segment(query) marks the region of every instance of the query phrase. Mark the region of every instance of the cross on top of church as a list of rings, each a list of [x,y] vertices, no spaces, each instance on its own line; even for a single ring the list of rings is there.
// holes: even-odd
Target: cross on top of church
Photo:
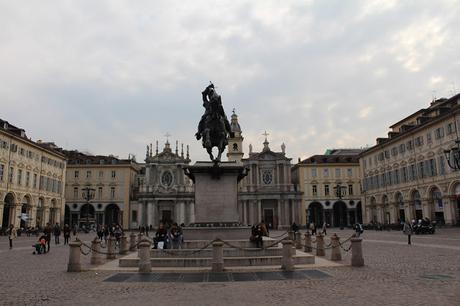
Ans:
[[[268,137],[269,133],[267,133],[266,129],[263,134],[261,134],[265,136],[265,140],[267,140],[267,135]]]
[[[171,135],[171,133],[170,135],[168,131],[164,136],[166,137],[166,142],[169,143],[169,138]]]

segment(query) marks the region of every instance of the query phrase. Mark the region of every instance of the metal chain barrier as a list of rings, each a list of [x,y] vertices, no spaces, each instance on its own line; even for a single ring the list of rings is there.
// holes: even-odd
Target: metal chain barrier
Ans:
[[[285,232],[280,235],[274,236],[268,236],[271,238],[279,238],[288,234],[290,232],[288,231]]]

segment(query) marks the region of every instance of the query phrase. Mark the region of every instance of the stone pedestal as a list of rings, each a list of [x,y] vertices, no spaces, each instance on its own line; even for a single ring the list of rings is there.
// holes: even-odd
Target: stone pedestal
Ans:
[[[324,241],[324,236],[322,234],[318,234],[316,237],[316,256],[325,256]]]
[[[132,232],[130,235],[130,240],[129,251],[135,251],[136,249],[136,234]]]
[[[334,233],[331,237],[331,248],[332,246],[331,255],[331,261],[338,261],[342,260],[341,252],[340,247],[340,238]]]
[[[224,268],[223,249],[223,245],[225,245],[221,242],[214,242],[212,246],[213,246],[213,248],[212,255],[213,253],[212,262],[212,272],[223,272]]]
[[[305,235],[305,239],[304,252],[312,252],[311,237],[310,233],[307,230],[307,233]]]
[[[68,265],[67,272],[81,272],[80,253],[80,248],[82,244],[80,241],[74,241],[69,243],[69,260]]]
[[[300,232],[296,232],[295,235],[295,247],[296,249],[300,249],[302,248],[301,239],[301,234]]]
[[[362,238],[352,238],[351,241],[351,248],[352,252],[351,265],[355,267],[364,266],[364,262],[362,250]]]
[[[96,238],[92,241],[91,246],[91,256],[90,261],[91,265],[98,265],[103,263],[100,252],[100,240]]]
[[[139,272],[151,272],[150,247],[151,245],[149,240],[145,239],[139,243]]]
[[[294,270],[293,253],[292,255],[293,242],[290,240],[283,240],[282,243],[282,264],[281,268],[285,271],[292,271]]]
[[[239,163],[233,162],[222,162],[215,164],[212,162],[197,162],[195,165],[185,168],[185,173],[195,184],[195,222],[192,226],[183,228],[184,239],[189,240],[211,240],[216,238],[225,239],[249,239],[251,233],[249,227],[239,225],[239,217],[237,201],[238,183],[247,173],[246,169]]]
[[[128,253],[129,249],[128,238],[127,236],[123,234],[123,236],[121,237],[119,253],[121,255],[126,255]]]
[[[110,259],[108,260],[114,259],[116,258],[115,247],[115,238],[111,237],[109,237],[107,241],[107,252],[106,259]]]

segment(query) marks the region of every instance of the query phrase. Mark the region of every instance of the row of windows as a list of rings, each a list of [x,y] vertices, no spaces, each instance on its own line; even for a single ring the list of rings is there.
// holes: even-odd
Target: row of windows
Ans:
[[[0,148],[7,150],[10,149],[10,151],[16,153],[16,151],[18,155],[24,156],[30,159],[34,159],[38,162],[40,158],[39,154],[34,153],[32,150],[28,150],[13,143],[10,147],[7,141],[0,140]],[[63,169],[65,164],[63,162],[50,158],[43,156],[41,158],[41,162],[46,164],[51,165],[57,168]]]
[[[89,179],[92,177],[92,172],[91,170],[87,170],[86,173],[86,178]],[[80,174],[80,172],[79,170],[75,170],[74,172],[74,176],[75,178],[79,178]],[[100,170],[98,173],[98,177],[101,178],[105,177],[104,176],[104,171]],[[116,178],[116,172],[117,171],[113,170],[111,172],[111,178]]]
[[[39,181],[38,181],[38,175],[29,171],[24,172],[22,169],[18,169],[16,176],[16,181],[14,181],[14,168],[10,166],[8,174],[8,183],[15,183],[19,186],[31,187],[37,190],[37,182],[38,184],[38,189],[50,192],[61,193],[62,187],[62,182],[58,180],[44,176],[40,176]],[[0,164],[0,181],[4,181],[5,166],[6,165]]]
[[[99,200],[101,200],[103,195],[103,187],[98,187],[97,192],[96,198]],[[79,189],[78,187],[74,187],[74,199],[76,199],[76,200],[80,198]],[[115,199],[115,191],[116,191],[115,187],[110,187],[110,199]],[[81,198],[85,199],[86,195],[82,188]]]
[[[335,177],[338,178],[342,177],[342,173],[341,168],[335,168]],[[330,173],[329,168],[323,168],[323,177],[329,177],[330,175]],[[311,171],[311,177],[317,177],[317,168],[312,168]],[[353,169],[351,168],[347,168],[347,177],[352,177],[353,175]]]
[[[334,191],[334,193],[338,198],[341,192],[340,197],[346,195],[347,186],[342,186],[338,185],[340,186],[335,186],[333,187]],[[328,184],[324,184],[323,186],[324,196],[330,196],[330,185]],[[312,195],[314,196],[318,196],[318,185],[312,185]],[[348,195],[353,195],[353,185],[349,184],[351,185],[348,185]]]
[[[407,151],[412,151],[416,147],[420,147],[424,145],[425,137],[427,145],[432,143],[432,133],[430,130],[425,136],[421,135],[404,143],[398,145],[388,150],[384,150],[384,151],[377,154],[372,157],[363,160],[364,168],[366,168],[368,163],[371,168],[373,166],[373,162],[376,166],[379,162],[382,162],[386,159],[390,159],[390,157],[394,157]],[[450,135],[456,132],[457,128],[455,122],[450,122],[444,127],[440,127],[434,130],[433,133],[436,140],[443,138],[445,134]]]
[[[444,156],[439,156],[436,162],[435,158],[411,164],[411,165],[390,171],[370,177],[364,178],[363,183],[364,190],[371,190],[413,181],[419,179],[421,179],[438,175],[442,175],[446,174],[446,168]]]

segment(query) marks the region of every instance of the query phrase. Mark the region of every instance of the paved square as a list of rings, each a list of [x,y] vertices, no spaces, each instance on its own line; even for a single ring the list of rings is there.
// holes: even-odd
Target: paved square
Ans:
[[[407,245],[405,236],[398,232],[385,232],[365,231],[363,244],[365,267],[360,268],[342,267],[321,267],[314,270],[296,271],[288,281],[283,273],[256,272],[247,277],[236,273],[226,273],[219,276],[210,273],[172,274],[155,273],[134,275],[112,271],[90,271],[79,273],[66,273],[68,247],[51,245],[51,253],[43,255],[32,255],[32,247],[35,237],[19,237],[15,241],[13,250],[9,250],[6,237],[0,237],[0,305],[153,305],[160,304],[173,305],[460,305],[460,228],[439,229],[435,235],[425,236],[413,236],[413,246]],[[342,237],[348,237],[352,231],[329,230],[330,235],[335,231]],[[343,264],[349,265],[351,254],[343,253]],[[82,263],[85,268],[90,268],[88,257],[83,257]],[[82,235],[81,239],[89,241],[93,235]],[[321,271],[331,276],[325,278]],[[104,281],[109,278],[113,281]]]

